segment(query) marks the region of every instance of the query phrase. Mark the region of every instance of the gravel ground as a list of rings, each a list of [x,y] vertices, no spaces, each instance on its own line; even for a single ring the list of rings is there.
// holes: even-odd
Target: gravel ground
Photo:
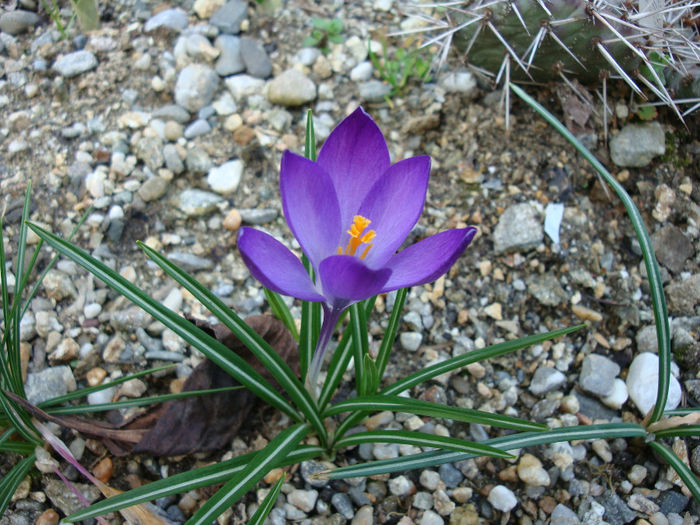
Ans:
[[[423,366],[491,344],[586,321],[588,328],[566,338],[473,366],[411,390],[412,397],[537,420],[553,427],[608,421],[640,421],[653,402],[656,337],[641,252],[621,203],[606,193],[594,173],[564,140],[520,102],[512,106],[510,139],[506,140],[500,98],[455,61],[434,82],[410,84],[404,96],[386,100],[387,89],[367,58],[367,40],[377,47],[383,35],[406,23],[391,0],[335,2],[319,7],[303,2],[287,2],[272,15],[254,2],[207,0],[171,2],[112,0],[101,2],[103,28],[84,36],[72,28],[64,40],[44,14],[0,14],[0,186],[5,217],[5,252],[13,257],[26,181],[34,184],[32,220],[66,236],[89,206],[94,208],[74,241],[179,313],[207,318],[207,312],[144,257],[134,242],[140,240],[173,258],[243,316],[268,311],[263,294],[235,250],[236,230],[243,224],[254,224],[297,248],[283,220],[278,189],[279,159],[284,149],[302,150],[306,109],[313,108],[318,139],[361,103],[384,131],[393,159],[429,153],[434,164],[425,211],[409,241],[467,223],[479,227],[479,235],[447,276],[410,291],[401,330],[385,379],[387,383]],[[315,484],[307,479],[310,463],[292,472],[269,522],[418,524],[527,523],[696,524],[699,509],[672,473],[639,442],[616,439],[548,445],[522,451],[515,461],[481,459],[398,475]],[[670,402],[674,407],[700,404],[699,146],[696,117],[686,128],[663,114],[652,123],[636,123],[624,91],[615,94],[610,145],[604,144],[601,124],[592,118],[579,133],[636,200],[652,236],[668,299],[675,363]],[[34,402],[166,362],[178,363],[173,372],[89,397],[88,403],[178,389],[203,356],[69,261],[58,262],[23,321],[28,396]],[[184,458],[112,457],[101,443],[65,430],[63,434],[83,463],[120,490],[190,468],[260,448],[289,421],[271,409],[260,409],[226,450]],[[0,524],[53,523],[77,508],[57,478],[32,476],[23,483]],[[408,429],[479,440],[498,435],[492,428],[383,412],[372,417],[367,426]],[[311,32],[311,16],[344,19],[343,44],[332,44],[328,55],[300,43]],[[416,446],[360,445],[334,460],[336,465],[416,453]],[[201,490],[156,502],[173,522],[183,522],[212,492]],[[276,473],[222,518],[219,523],[245,523]],[[392,294],[379,298],[369,331],[378,346],[393,299]],[[700,475],[700,440],[688,437],[672,444]],[[559,115],[568,100],[566,91],[528,88]],[[20,0],[7,7],[33,11],[34,0]],[[14,458],[0,460],[0,472],[6,473]],[[82,481],[72,468],[64,468],[67,478]],[[37,263],[42,268],[51,256],[46,251]]]

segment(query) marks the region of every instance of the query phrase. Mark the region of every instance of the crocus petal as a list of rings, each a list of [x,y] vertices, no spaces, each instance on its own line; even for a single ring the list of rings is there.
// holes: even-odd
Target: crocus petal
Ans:
[[[319,165],[301,156],[286,150],[282,157],[280,179],[280,187],[284,213],[290,229],[315,267],[324,258],[336,252],[342,230],[338,200],[330,177]]]
[[[376,268],[384,265],[400,246],[419,218],[425,201],[430,170],[430,156],[420,156],[403,160],[391,166],[386,172],[373,186],[360,207],[359,214],[372,221],[368,227],[376,233],[372,246],[364,261],[368,266]],[[345,243],[348,237],[345,233]]]
[[[446,272],[455,262],[476,234],[476,228],[469,227],[464,229],[454,229],[436,234],[408,247],[391,258],[386,267],[392,270],[391,276],[382,289],[382,293],[397,289],[432,282]]]
[[[319,152],[317,163],[330,175],[336,191],[341,210],[341,223],[344,228],[349,228],[352,222],[352,217],[357,211],[363,199],[375,182],[390,167],[390,159],[387,146],[379,127],[361,107],[347,117],[332,131]]]
[[[317,292],[310,278],[299,259],[287,248],[280,242],[268,234],[252,228],[245,227],[240,230],[237,241],[239,250],[245,263],[252,275],[266,287],[276,292],[309,301],[324,301],[324,297]]]
[[[346,306],[350,303],[362,300],[379,293],[391,275],[391,271],[387,269],[371,270],[356,257],[345,255],[336,255],[324,259],[319,266],[319,272],[324,294],[329,304],[334,307],[341,305]]]

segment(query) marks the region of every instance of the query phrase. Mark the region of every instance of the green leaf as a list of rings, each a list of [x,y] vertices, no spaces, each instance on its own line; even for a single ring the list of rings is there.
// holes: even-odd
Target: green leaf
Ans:
[[[374,394],[376,392],[378,385],[378,378],[376,364],[368,354],[364,354],[364,360],[365,382],[364,391],[370,394]]]
[[[275,379],[311,424],[323,443],[327,441],[327,432],[321,420],[313,400],[292,370],[277,352],[256,332],[219,299],[216,295],[202,285],[183,270],[153,249],[139,242],[139,246],[143,249],[147,256],[152,260],[170,276],[188,291],[240,340],[260,362]],[[236,356],[241,362],[246,362],[230,351],[229,356]]]
[[[248,521],[248,525],[263,525],[266,518],[274,507],[282,486],[286,479],[286,475],[282,475],[271,490],[270,490],[261,504]]]
[[[0,451],[8,453],[20,454],[25,456],[32,453],[36,445],[24,442],[12,441],[7,441],[9,442],[0,443]]]
[[[629,423],[612,423],[606,424],[585,426],[563,427],[540,432],[523,432],[486,440],[480,444],[492,446],[504,451],[564,441],[602,439],[613,439],[617,437],[647,437],[646,430],[641,425]],[[438,450],[419,454],[343,467],[330,471],[323,475],[323,479],[338,479],[352,477],[361,477],[429,468],[446,463],[452,463],[478,457],[479,454],[444,451]]]
[[[654,253],[649,235],[637,207],[622,185],[617,181],[588,149],[560,122],[540,104],[519,87],[511,83],[510,88],[522,99],[543,117],[578,150],[591,165],[606,181],[610,185],[621,200],[627,212],[640,245],[648,277],[657,334],[659,362],[659,378],[656,404],[649,419],[651,423],[658,421],[662,418],[667,399],[670,382],[671,349],[670,340],[670,332],[667,307],[659,269]]]
[[[329,20],[327,26],[327,30],[329,34],[333,34],[337,35],[341,33],[344,27],[343,19],[338,18],[334,18]]]
[[[680,436],[700,436],[700,425],[684,425],[665,429],[657,431],[653,433],[657,438],[673,437]]]
[[[671,466],[679,476],[693,495],[696,501],[700,501],[700,480],[693,473],[687,465],[681,460],[676,455],[670,448],[663,444],[655,441],[652,441],[647,444],[661,455]]]
[[[378,394],[380,395],[365,396],[338,403],[327,408],[324,413],[324,418],[350,411],[369,411],[373,412],[387,410],[397,412],[404,412],[438,418],[442,418],[465,422],[474,423],[518,430],[545,430],[547,426],[508,416],[470,409],[448,406],[421,400]]]
[[[250,365],[220,342],[167,308],[101,262],[64,240],[36,225],[30,223],[29,226],[52,247],[62,254],[68,257],[145,311],[153,316],[214,362],[231,376],[266,402],[279,409],[296,421],[302,419],[291,404],[280,394]]]
[[[203,487],[226,482],[242,471],[246,464],[258,453],[252,452],[225,461],[187,471],[162,479],[153,482],[98,502],[69,516],[66,520],[73,523],[149,501]],[[317,446],[306,446],[302,445],[288,454],[277,466],[282,466],[299,463],[306,460],[318,457],[323,453],[323,449]]]
[[[378,430],[353,434],[342,438],[335,442],[334,448],[338,449],[363,443],[388,443],[405,444],[423,447],[430,447],[460,452],[473,453],[482,456],[513,458],[511,454],[487,445],[454,438],[425,433],[400,430]]]
[[[392,311],[388,324],[385,330],[381,345],[377,355],[376,363],[378,379],[381,380],[384,374],[400,323],[403,308],[409,288],[404,288],[397,290]]]
[[[284,458],[309,433],[309,426],[305,424],[298,424],[283,431],[278,435],[263,449],[255,454],[252,460],[217,492],[187,521],[187,525],[209,525],[230,506],[240,498],[274,467],[280,463],[280,458]]]
[[[365,363],[364,356],[368,354],[368,341],[367,322],[362,303],[356,303],[349,307],[350,313],[350,322],[352,337],[353,358],[354,364],[356,388],[359,395],[364,395],[368,393],[365,389],[368,385],[366,378]]]
[[[12,497],[20,484],[32,467],[36,458],[33,453],[25,458],[14,466],[11,470],[0,479],[0,516],[2,516],[10,503]]]
[[[303,39],[302,43],[302,47],[315,47],[319,42],[320,41],[312,36],[308,36]]]
[[[274,315],[283,322],[285,326],[290,332],[296,341],[300,340],[296,325],[289,308],[282,298],[281,295],[267,288],[263,288],[266,299]]]

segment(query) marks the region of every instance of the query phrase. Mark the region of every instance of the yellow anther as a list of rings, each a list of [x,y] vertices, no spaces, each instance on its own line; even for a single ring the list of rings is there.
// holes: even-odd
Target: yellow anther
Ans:
[[[372,221],[360,215],[355,215],[353,218],[353,223],[347,233],[351,236],[343,253],[341,247],[338,247],[338,254],[354,255],[358,247],[362,244],[367,244],[360,258],[364,258],[367,254],[372,245],[371,241],[375,238],[376,234],[375,230],[364,231],[371,222]]]

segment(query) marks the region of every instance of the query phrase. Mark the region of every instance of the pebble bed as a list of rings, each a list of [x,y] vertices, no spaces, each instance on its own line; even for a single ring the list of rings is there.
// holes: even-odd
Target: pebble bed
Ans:
[[[0,190],[5,211],[5,252],[13,259],[26,179],[34,181],[32,220],[61,235],[68,235],[86,208],[93,206],[75,242],[176,312],[207,318],[207,312],[143,256],[134,243],[140,239],[190,272],[242,316],[268,311],[262,290],[250,276],[235,249],[236,230],[244,223],[269,231],[293,249],[299,248],[284,223],[277,184],[280,154],[286,149],[302,150],[306,109],[312,108],[319,142],[353,108],[363,103],[385,133],[394,160],[418,154],[432,155],[433,173],[424,214],[408,241],[448,228],[476,224],[481,233],[448,275],[409,292],[400,334],[384,380],[388,383],[417,369],[498,342],[586,321],[587,330],[447,374],[407,392],[411,397],[534,420],[555,427],[614,421],[640,421],[654,403],[658,358],[646,276],[638,243],[620,204],[607,196],[592,172],[561,138],[523,107],[513,106],[511,142],[505,141],[499,97],[455,61],[434,82],[412,84],[404,97],[385,102],[390,90],[368,59],[368,47],[381,50],[381,31],[415,27],[398,13],[396,0],[336,1],[323,8],[289,2],[272,14],[241,0],[201,0],[170,3],[124,0],[103,2],[103,27],[84,36],[73,29],[65,40],[32,0],[18,0],[17,10],[0,13]],[[617,439],[555,444],[520,451],[516,460],[475,459],[402,474],[328,482],[309,477],[329,463],[304,462],[285,484],[267,523],[338,524],[400,523],[425,525],[493,523],[690,525],[698,522],[699,509],[676,475],[638,442]],[[203,357],[167,329],[64,258],[49,273],[21,324],[27,396],[34,403],[167,362],[178,366],[156,379],[175,392]],[[700,238],[699,141],[680,139],[673,122],[634,123],[623,96],[615,103],[616,125],[607,149],[598,126],[581,134],[640,205],[660,264],[670,313],[675,358],[667,408],[699,404]],[[144,457],[111,458],[101,443],[64,431],[73,453],[100,478],[123,490],[198,465],[259,449],[289,422],[283,416],[264,409],[226,451],[184,462]],[[52,525],[81,506],[58,479],[48,475],[23,481],[0,525]],[[363,422],[367,429],[407,429],[480,441],[499,434],[492,428],[382,411]],[[329,54],[300,44],[311,29],[311,16],[344,18],[343,43],[331,45]],[[334,459],[335,466],[417,453],[417,446],[363,444]],[[172,523],[183,523],[211,493],[199,490],[153,502]],[[283,471],[274,469],[258,488],[220,518],[218,523],[245,523]],[[87,397],[88,404],[150,395],[148,379],[135,379]],[[394,296],[380,296],[370,327],[372,349],[378,348]],[[674,451],[700,475],[700,444],[697,437],[674,440]],[[93,502],[101,494],[62,462],[61,471]],[[52,472],[48,452],[36,460],[41,472]],[[299,316],[299,304],[289,299],[293,314]],[[11,283],[17,270],[8,266]],[[3,474],[12,463],[0,462]]]

